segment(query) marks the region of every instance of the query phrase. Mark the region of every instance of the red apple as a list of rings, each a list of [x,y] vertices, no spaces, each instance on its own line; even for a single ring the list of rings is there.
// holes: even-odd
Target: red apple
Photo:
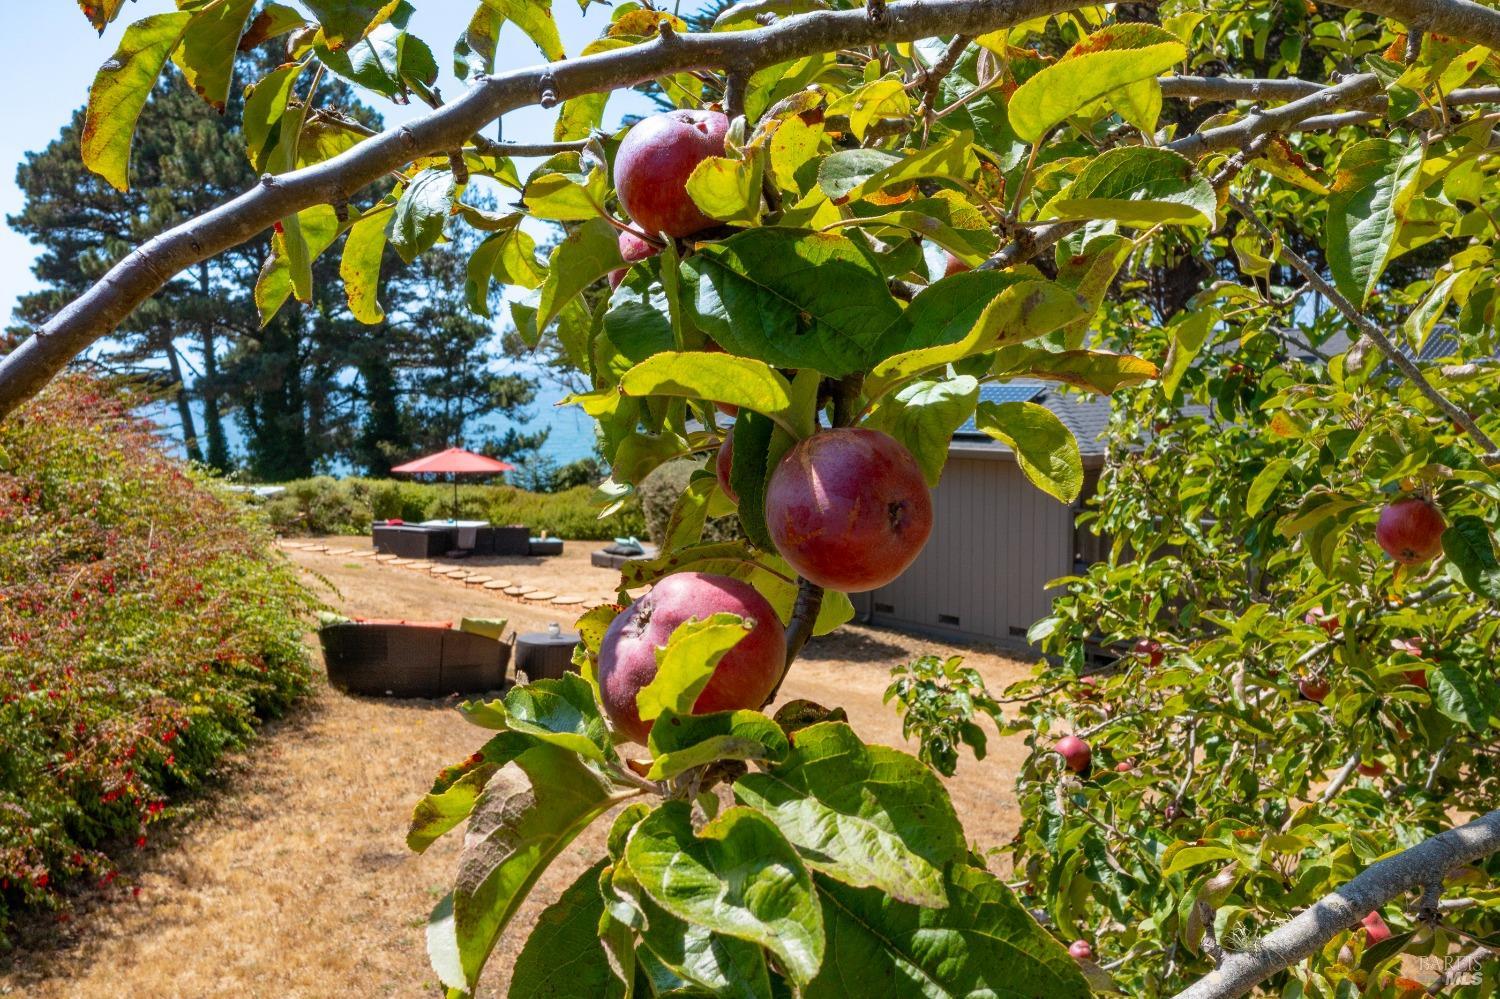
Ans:
[[[719,661],[714,673],[694,704],[694,713],[760,708],[775,686],[785,666],[786,649],[784,628],[771,605],[749,584],[726,576],[686,571],[667,576],[618,615],[606,631],[599,650],[599,685],[604,710],[615,730],[644,745],[652,725],[639,717],[636,701],[637,693],[656,676],[656,650],[665,646],[674,630],[688,619],[703,619],[720,612],[739,615],[753,625],[748,634]]]
[[[1320,677],[1304,677],[1298,680],[1298,689],[1303,697],[1313,702],[1322,703],[1330,693],[1331,689],[1327,681]]]
[[[1124,760],[1116,763],[1114,770],[1119,773],[1128,773],[1134,771],[1134,763],[1128,760]]]
[[[1080,939],[1071,943],[1068,948],[1068,952],[1076,961],[1088,961],[1092,960],[1093,954],[1091,946],[1087,941]]]
[[[721,488],[731,501],[738,503],[738,497],[731,483],[731,472],[733,457],[733,442],[732,433],[727,433],[717,451],[715,459],[715,470],[717,479]]]
[[[1091,761],[1091,749],[1087,742],[1073,735],[1062,737],[1055,745],[1054,750],[1063,760],[1066,767],[1076,773],[1082,773],[1089,768]]]
[[[955,274],[971,271],[972,267],[952,253],[945,250],[945,262],[944,277],[949,277]]]
[[[1086,675],[1079,678],[1079,686],[1073,695],[1079,700],[1093,700],[1099,696],[1099,678],[1094,675]]]
[[[1427,562],[1442,551],[1441,537],[1447,525],[1442,515],[1432,503],[1420,497],[1408,496],[1389,504],[1381,511],[1376,529],[1376,538],[1379,545],[1391,558],[1404,565],[1415,565]]]
[[[1383,775],[1386,771],[1386,766],[1378,760],[1371,763],[1358,765],[1357,770],[1361,775],[1373,778]]]
[[[618,246],[622,258],[627,265],[609,272],[608,278],[611,290],[617,289],[628,273],[629,265],[648,258],[661,252],[661,248],[650,243],[631,232],[620,231],[618,238]]]
[[[1378,911],[1372,911],[1362,920],[1362,924],[1365,929],[1368,945],[1374,945],[1390,938],[1393,934]]]
[[[1304,622],[1310,625],[1321,628],[1332,637],[1338,630],[1340,625],[1340,619],[1335,615],[1328,614],[1320,604],[1308,610],[1304,616]]]
[[[654,235],[663,232],[674,237],[685,237],[717,223],[698,208],[686,191],[686,182],[696,166],[709,157],[723,155],[729,119],[721,112],[680,109],[643,118],[625,134],[615,158],[613,174],[618,197],[625,211],[643,230]]]
[[[892,581],[917,558],[932,528],[931,496],[919,465],[903,445],[882,432],[861,428],[841,428],[818,433],[799,442],[783,457],[770,477],[765,502],[767,528],[777,549],[797,573],[820,586],[844,592],[869,591]]]
[[[1403,671],[1403,676],[1407,683],[1424,690],[1429,689],[1429,683],[1427,671],[1422,669]]]
[[[1147,638],[1142,638],[1136,642],[1133,651],[1136,656],[1144,660],[1150,668],[1160,667],[1164,659],[1164,649],[1160,642]]]

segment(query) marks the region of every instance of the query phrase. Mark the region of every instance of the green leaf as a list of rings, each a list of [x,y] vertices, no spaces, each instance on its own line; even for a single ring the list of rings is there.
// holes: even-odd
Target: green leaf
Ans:
[[[733,786],[738,801],[768,814],[814,870],[854,887],[873,887],[895,899],[916,905],[940,907],[947,903],[942,870],[947,864],[962,862],[968,852],[963,831],[947,793],[934,773],[915,757],[888,747],[865,745],[847,724],[822,722],[799,731],[787,759],[760,772],[746,774]]]
[[[859,199],[891,186],[908,184],[919,179],[936,177],[966,181],[973,179],[978,173],[978,160],[973,148],[973,136],[966,132],[958,132],[949,138],[907,156],[870,149],[841,150],[828,155],[819,165],[818,184],[827,196],[837,202]]]
[[[573,753],[548,744],[534,746],[497,771],[480,797],[470,821],[453,894],[436,908],[428,924],[428,951],[440,979],[447,987],[471,991],[492,949],[544,870],[582,830],[622,799],[611,795],[608,785]]]
[[[710,502],[717,488],[717,480],[715,474],[700,471],[691,478],[687,486],[678,497],[668,521],[664,538],[660,543],[662,551],[672,552],[699,542],[708,517]]]
[[[456,179],[451,171],[445,167],[424,169],[414,177],[396,204],[389,234],[389,242],[405,262],[410,263],[419,255],[434,246],[443,236],[448,219],[454,212],[457,190]]]
[[[730,473],[730,484],[738,498],[737,515],[746,537],[761,550],[773,551],[774,547],[765,520],[764,499],[770,476],[785,453],[794,443],[792,436],[778,429],[771,419],[751,411],[740,413],[731,431],[734,440]]]
[[[1287,458],[1272,458],[1255,477],[1248,489],[1246,503],[1246,513],[1250,518],[1259,515],[1287,473],[1293,466],[1292,460]]]
[[[323,37],[328,47],[335,50],[345,49],[362,38],[373,29],[392,16],[400,5],[399,0],[303,0],[305,6],[311,11],[321,24]]]
[[[311,264],[336,240],[340,227],[335,210],[329,205],[316,205],[282,221],[281,232],[272,234],[272,251],[262,268],[254,290],[254,297],[263,325],[269,321],[293,294],[301,301],[310,301],[312,290]]]
[[[686,441],[675,434],[651,434],[632,432],[624,437],[609,458],[611,465],[611,476],[616,482],[637,484],[653,470],[666,462],[691,453]]]
[[[389,209],[381,209],[367,214],[354,223],[346,240],[340,266],[340,276],[344,284],[352,315],[358,321],[367,325],[377,325],[385,319],[385,313],[378,299],[381,266],[387,243],[387,231],[394,213]]]
[[[1045,406],[1030,402],[986,403],[979,404],[976,420],[977,429],[1011,447],[1024,474],[1034,485],[1063,502],[1072,502],[1081,493],[1083,473],[1079,449],[1071,431]]]
[[[938,190],[933,197],[907,202],[881,213],[839,221],[837,225],[853,225],[877,235],[886,235],[891,229],[915,233],[949,251],[971,266],[976,265],[993,254],[998,246],[997,239],[984,215],[954,192]]]
[[[866,395],[875,398],[912,375],[1010,344],[1023,342],[1055,330],[1086,314],[1081,299],[1074,293],[1043,279],[1019,279],[990,271],[955,274],[918,294],[903,315],[882,336],[874,355],[884,358],[872,366],[872,376],[866,381]],[[900,352],[885,352],[898,347]]]
[[[194,15],[180,12],[154,15],[139,20],[127,28],[115,53],[99,70],[92,84],[81,136],[81,154],[85,166],[121,191],[127,191],[130,150],[137,120],[171,51],[176,48]]]
[[[630,868],[647,894],[673,916],[709,930],[755,943],[775,953],[791,980],[803,986],[816,974],[824,956],[824,926],[811,878],[794,848],[766,816],[749,808],[730,807],[694,834],[689,804],[670,800],[635,827],[625,853]]]
[[[645,721],[655,720],[665,709],[682,715],[691,714],[694,704],[708,682],[722,657],[749,633],[754,624],[734,614],[716,613],[705,619],[691,619],[681,624],[671,633],[666,646],[656,650],[657,667],[653,679],[637,693],[637,705],[640,718]]]
[[[1110,96],[1137,82],[1162,74],[1187,57],[1185,47],[1176,37],[1162,29],[1148,24],[1131,23],[1108,26],[1080,42],[1057,62],[1042,69],[1014,91],[1008,103],[1009,120],[1017,135],[1027,142],[1036,142],[1046,131],[1101,98]]]
[[[435,58],[425,42],[404,30],[413,10],[403,5],[388,23],[379,24],[359,43],[341,52],[320,44],[315,51],[320,61],[331,70],[364,88],[396,100],[404,100],[410,90],[423,94],[436,80],[438,69]]]
[[[1202,349],[1210,333],[1221,317],[1217,308],[1207,307],[1191,313],[1180,313],[1171,326],[1172,338],[1161,379],[1162,390],[1169,399],[1174,395],[1192,362]]]
[[[1137,356],[1093,350],[1050,351],[1025,347],[1014,347],[999,354],[993,372],[998,375],[1026,377],[1060,382],[1095,393],[1109,394],[1123,387],[1132,387],[1159,376],[1159,371],[1155,364]]]
[[[1219,844],[1210,844],[1198,845],[1190,843],[1177,843],[1167,849],[1163,857],[1163,863],[1161,872],[1163,877],[1179,873],[1199,864],[1215,861],[1233,860],[1237,858],[1236,852],[1230,846]]]
[[[1424,146],[1415,140],[1407,147],[1386,139],[1367,139],[1346,148],[1340,157],[1328,201],[1325,247],[1330,269],[1338,289],[1358,306],[1363,306],[1391,258],[1395,238],[1420,183]]]
[[[585,174],[551,172],[531,178],[525,186],[523,202],[527,212],[535,218],[556,221],[588,221],[598,219],[602,211],[601,207],[607,192],[606,181],[602,170],[594,169]]]
[[[536,328],[543,333],[565,306],[586,287],[624,264],[619,250],[617,230],[602,219],[595,218],[576,227],[555,247],[550,255],[546,277],[542,284]]]
[[[533,41],[548,61],[558,61],[567,57],[552,13],[550,0],[481,0],[485,6],[516,26]]]
[[[544,282],[545,272],[535,257],[535,241],[517,225],[521,217],[517,213],[512,224],[495,232],[476,247],[470,258],[466,276],[465,291],[469,306],[477,314],[488,317],[491,282],[499,281],[500,285],[534,289]]]
[[[246,141],[248,157],[254,169],[263,173],[269,168],[271,156],[280,135],[280,124],[284,116],[296,82],[309,63],[305,61],[278,67],[248,89],[243,114],[242,130]]]
[[[173,61],[183,75],[185,82],[214,109],[223,113],[228,99],[240,39],[256,0],[225,0],[195,13],[182,36],[181,44],[173,54]]]
[[[1497,560],[1489,527],[1481,518],[1471,515],[1461,515],[1442,534],[1443,549],[1447,557],[1459,570],[1466,584],[1471,590],[1492,600],[1500,600],[1500,560]]]
[[[440,837],[455,827],[471,814],[485,786],[499,768],[499,764],[485,762],[466,773],[441,792],[430,793],[422,798],[415,807],[406,840],[408,847],[415,852],[422,852]]]
[[[1433,703],[1440,713],[1477,733],[1484,733],[1489,727],[1489,720],[1496,707],[1493,683],[1487,677],[1478,682],[1456,663],[1446,662],[1427,672]]]
[[[621,391],[633,396],[673,396],[727,403],[767,415],[800,437],[811,433],[812,413],[794,414],[791,384],[780,373],[761,361],[723,353],[666,351],[647,358],[634,366],[621,377]]]
[[[598,883],[608,862],[602,859],[585,871],[567,888],[559,899],[541,912],[531,933],[512,966],[508,999],[567,999],[584,996],[606,999],[622,999],[628,992],[611,967],[598,934],[605,907]]]
[[[758,227],[701,247],[692,259],[700,271],[695,308],[697,324],[728,352],[762,360],[776,367],[811,368],[836,378],[864,368],[869,347],[901,312],[881,273],[849,239],[833,234]]]
[[[653,780],[670,780],[689,769],[723,759],[777,761],[785,757],[788,747],[786,736],[775,722],[760,712],[748,710],[718,712],[701,715],[685,715],[666,709],[658,716],[651,730],[648,743],[654,759],[647,778]]]
[[[762,190],[763,156],[753,153],[745,159],[711,156],[698,163],[687,180],[686,190],[696,205],[709,217],[736,225],[749,226],[756,224],[760,214]]]
[[[904,444],[921,466],[929,486],[937,487],[947,457],[948,445],[955,431],[973,415],[979,398],[979,384],[976,378],[965,375],[948,379],[913,381],[892,395],[882,397],[862,425],[882,431]]]
[[[898,901],[877,888],[855,889],[820,874],[816,878],[830,945],[820,973],[805,990],[805,999],[842,999],[863,995],[904,995],[940,997],[998,996],[1040,999],[1089,999],[1090,991],[1076,963],[1055,939],[1042,929],[1002,882],[987,872],[955,864],[945,871],[946,906],[920,907]]]
[[[1217,198],[1209,181],[1200,175],[1190,159],[1170,150],[1157,147],[1130,146],[1109,150],[1092,159],[1075,178],[1044,207],[1041,217],[1068,220],[1112,220],[1120,224],[1144,229],[1162,223],[1212,228],[1217,210]]]
[[[615,756],[609,731],[599,711],[592,688],[582,677],[574,673],[566,673],[559,679],[542,679],[512,688],[497,705],[503,706],[507,728],[533,737],[601,763],[613,760]]]

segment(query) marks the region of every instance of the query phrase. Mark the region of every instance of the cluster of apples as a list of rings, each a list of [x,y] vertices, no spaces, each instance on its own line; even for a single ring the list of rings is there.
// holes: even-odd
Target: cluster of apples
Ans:
[[[932,528],[931,500],[921,469],[909,451],[891,436],[870,429],[846,427],[820,431],[794,445],[771,472],[765,495],[766,526],[777,551],[800,576],[824,588],[847,592],[864,592],[891,582],[917,558]],[[725,576],[683,571],[666,577],[617,616],[601,642],[599,657],[600,690],[605,711],[617,732],[644,744],[651,726],[639,717],[635,695],[656,676],[656,654],[680,623],[718,613],[738,614],[752,626],[747,636],[724,656],[693,707],[696,713],[762,707],[786,667],[786,634],[772,606],[748,584]],[[729,119],[718,111],[679,110],[647,117],[631,128],[620,144],[614,163],[614,181],[621,205],[642,234],[653,240],[688,237],[718,224],[699,209],[687,192],[687,180],[700,161],[723,153]],[[660,246],[631,231],[622,231],[618,246],[627,265],[660,252]],[[731,480],[733,438],[727,434],[714,460],[718,480],[727,496],[738,502]],[[609,275],[612,288],[623,282],[628,266]],[[719,407],[734,416],[733,407]]]

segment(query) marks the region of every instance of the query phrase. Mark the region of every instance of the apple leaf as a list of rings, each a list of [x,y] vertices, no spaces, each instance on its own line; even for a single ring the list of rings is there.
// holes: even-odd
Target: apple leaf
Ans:
[[[1050,351],[1033,347],[1017,346],[999,352],[992,373],[1007,377],[1022,377],[1061,382],[1094,393],[1109,394],[1123,387],[1132,387],[1159,376],[1159,370],[1156,365],[1138,356],[1093,350]]]
[[[836,378],[865,368],[868,349],[901,312],[881,272],[851,241],[839,235],[768,227],[748,230],[718,242],[702,245],[692,259],[702,275],[692,307],[698,326],[729,352],[762,360],[775,367],[811,368]]]
[[[912,232],[940,246],[971,266],[977,265],[994,253],[998,245],[997,238],[983,214],[953,191],[938,191],[933,196],[868,215],[837,221],[838,225],[852,225],[879,237],[892,229]]]
[[[1489,526],[1480,518],[1473,515],[1461,515],[1442,534],[1442,543],[1445,554],[1459,570],[1466,584],[1471,590],[1492,600],[1500,600],[1500,560],[1497,560]]]
[[[620,388],[629,396],[673,396],[727,403],[768,416],[799,437],[812,433],[813,412],[794,413],[791,384],[780,373],[761,361],[724,353],[664,351],[649,357],[634,366],[621,377]]]
[[[666,708],[658,717],[652,727],[648,743],[654,759],[647,777],[653,780],[670,780],[689,769],[723,759],[777,761],[785,757],[788,747],[786,735],[776,723],[759,711],[741,710],[686,716]]]
[[[1080,221],[1112,220],[1122,225],[1145,228],[1161,224],[1212,228],[1217,211],[1217,197],[1208,180],[1199,174],[1192,161],[1169,149],[1133,146],[1108,150],[1095,158],[1043,208],[1041,217]]]
[[[536,325],[538,332],[544,332],[565,306],[588,286],[624,264],[619,250],[617,230],[602,219],[596,218],[574,228],[552,251],[541,290]]]
[[[536,259],[535,240],[517,224],[522,216],[517,213],[509,217],[512,223],[494,232],[476,247],[469,259],[465,287],[466,298],[471,310],[484,317],[490,316],[489,301],[491,285],[497,281],[502,285],[531,289],[539,287],[544,281],[545,271]]]
[[[972,133],[961,132],[906,157],[872,149],[839,150],[829,155],[819,165],[818,183],[823,192],[836,202],[859,199],[896,185],[906,185],[923,178],[942,178],[970,181],[978,174],[978,159],[974,151]]]
[[[81,156],[86,167],[106,180],[119,191],[127,191],[130,150],[137,120],[172,50],[176,49],[194,14],[178,12],[148,16],[128,26],[114,55],[102,65],[92,84],[81,135]]]
[[[548,61],[558,61],[567,57],[552,10],[550,0],[482,0],[484,6],[519,28],[537,47]]]
[[[1388,139],[1366,139],[1347,148],[1340,157],[1328,202],[1325,244],[1329,266],[1338,289],[1357,306],[1362,306],[1377,284],[1390,259],[1395,238],[1421,182],[1424,145],[1416,139],[1404,146]]]
[[[551,999],[569,995],[605,999],[623,999],[629,992],[613,970],[600,940],[599,927],[605,911],[599,883],[609,861],[603,858],[579,875],[557,900],[542,910],[513,965],[507,999]]]
[[[455,175],[446,168],[427,168],[416,175],[400,196],[395,208],[388,240],[403,261],[410,263],[437,243],[443,236],[448,220],[453,213],[457,194],[457,185]]]
[[[1054,64],[1047,66],[1020,85],[1011,96],[1007,107],[1010,124],[1021,139],[1035,143],[1049,129],[1103,97],[1122,94],[1131,85],[1164,73],[1186,57],[1186,48],[1174,35],[1159,27],[1139,22],[1108,26],[1082,40]]]
[[[1252,481],[1247,493],[1246,502],[1246,514],[1251,517],[1258,516],[1294,464],[1291,459],[1279,457],[1270,459]]]
[[[788,977],[803,986],[816,975],[824,957],[824,921],[809,874],[798,854],[767,815],[746,807],[729,807],[695,834],[689,803],[669,800],[640,823],[631,834],[625,852],[630,869],[650,898],[675,917],[706,929],[765,947],[777,956]]]
[[[1168,398],[1175,394],[1183,377],[1205,344],[1210,333],[1221,317],[1217,308],[1208,307],[1181,313],[1171,325],[1172,338],[1161,379],[1162,390]]]
[[[289,298],[295,295],[299,301],[310,301],[312,290],[311,266],[313,261],[331,246],[339,234],[340,226],[335,210],[330,205],[316,205],[282,221],[282,232],[272,234],[272,252],[261,269],[254,291],[254,297],[263,325],[269,322]]]
[[[1445,716],[1477,733],[1484,733],[1490,726],[1490,718],[1497,708],[1493,684],[1487,677],[1478,682],[1457,663],[1445,662],[1427,672],[1434,706]]]
[[[711,156],[698,163],[687,180],[686,190],[696,205],[709,217],[736,225],[751,226],[756,224],[760,215],[762,191],[763,157],[753,152],[745,159]]]
[[[345,242],[340,268],[340,276],[344,284],[351,312],[356,320],[367,325],[380,324],[384,319],[385,313],[378,299],[381,266],[387,243],[387,235],[393,212],[392,207],[369,212],[354,223]]]
[[[891,897],[916,905],[942,907],[947,901],[941,873],[946,864],[963,862],[967,849],[963,831],[947,793],[933,771],[913,756],[888,747],[865,745],[847,724],[826,721],[797,731],[794,746],[783,761],[740,778],[733,787],[737,800],[770,816],[812,869],[851,886],[877,888]]]
[[[1065,503],[1072,502],[1080,493],[1083,482],[1082,462],[1077,443],[1072,433],[1050,409],[1036,403],[1028,402],[984,403],[979,404],[975,422],[979,430],[1011,447],[1024,474],[1035,486]]]
[[[400,0],[303,0],[304,4],[320,22],[323,41],[332,50],[345,50],[392,16],[401,6]]]
[[[173,54],[173,60],[188,85],[214,109],[222,114],[227,102],[238,52],[238,43],[257,0],[225,0],[220,4],[209,6],[195,13],[182,36],[181,43]]]
[[[929,486],[937,487],[947,456],[948,444],[956,430],[973,415],[979,399],[979,384],[976,378],[963,374],[949,379],[915,381],[880,399],[864,422],[863,426],[883,431],[903,444],[919,463]]]
[[[280,134],[280,124],[284,116],[296,82],[309,63],[305,61],[280,67],[272,71],[248,89],[242,117],[242,128],[250,161],[257,171],[267,171]]]
[[[720,660],[750,632],[755,623],[733,614],[717,613],[705,619],[691,619],[679,625],[672,633],[665,647],[656,649],[657,668],[653,679],[637,693],[637,707],[642,721],[653,721],[666,709],[682,715],[691,714],[695,702],[711,678]]]
[[[565,673],[562,678],[535,680],[527,684],[515,686],[500,700],[490,702],[487,708],[500,714],[507,730],[523,733],[538,741],[549,743],[600,763],[614,761],[615,755],[609,731],[600,713],[592,690],[583,678],[573,673]]]
[[[778,429],[771,420],[752,411],[740,413],[732,428],[734,445],[730,473],[730,483],[738,498],[737,515],[746,537],[758,547],[766,551],[775,550],[765,520],[765,494],[771,474],[786,452],[795,442],[791,435]]]

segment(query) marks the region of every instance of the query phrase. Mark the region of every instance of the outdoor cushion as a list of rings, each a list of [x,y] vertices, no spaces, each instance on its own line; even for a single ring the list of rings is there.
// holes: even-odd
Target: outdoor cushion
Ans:
[[[384,618],[367,618],[357,617],[353,619],[354,623],[378,625],[401,625],[413,627],[423,627],[450,629],[454,626],[451,621],[428,621]]]
[[[501,638],[507,623],[507,619],[463,617],[460,622],[458,630],[498,640]]]

